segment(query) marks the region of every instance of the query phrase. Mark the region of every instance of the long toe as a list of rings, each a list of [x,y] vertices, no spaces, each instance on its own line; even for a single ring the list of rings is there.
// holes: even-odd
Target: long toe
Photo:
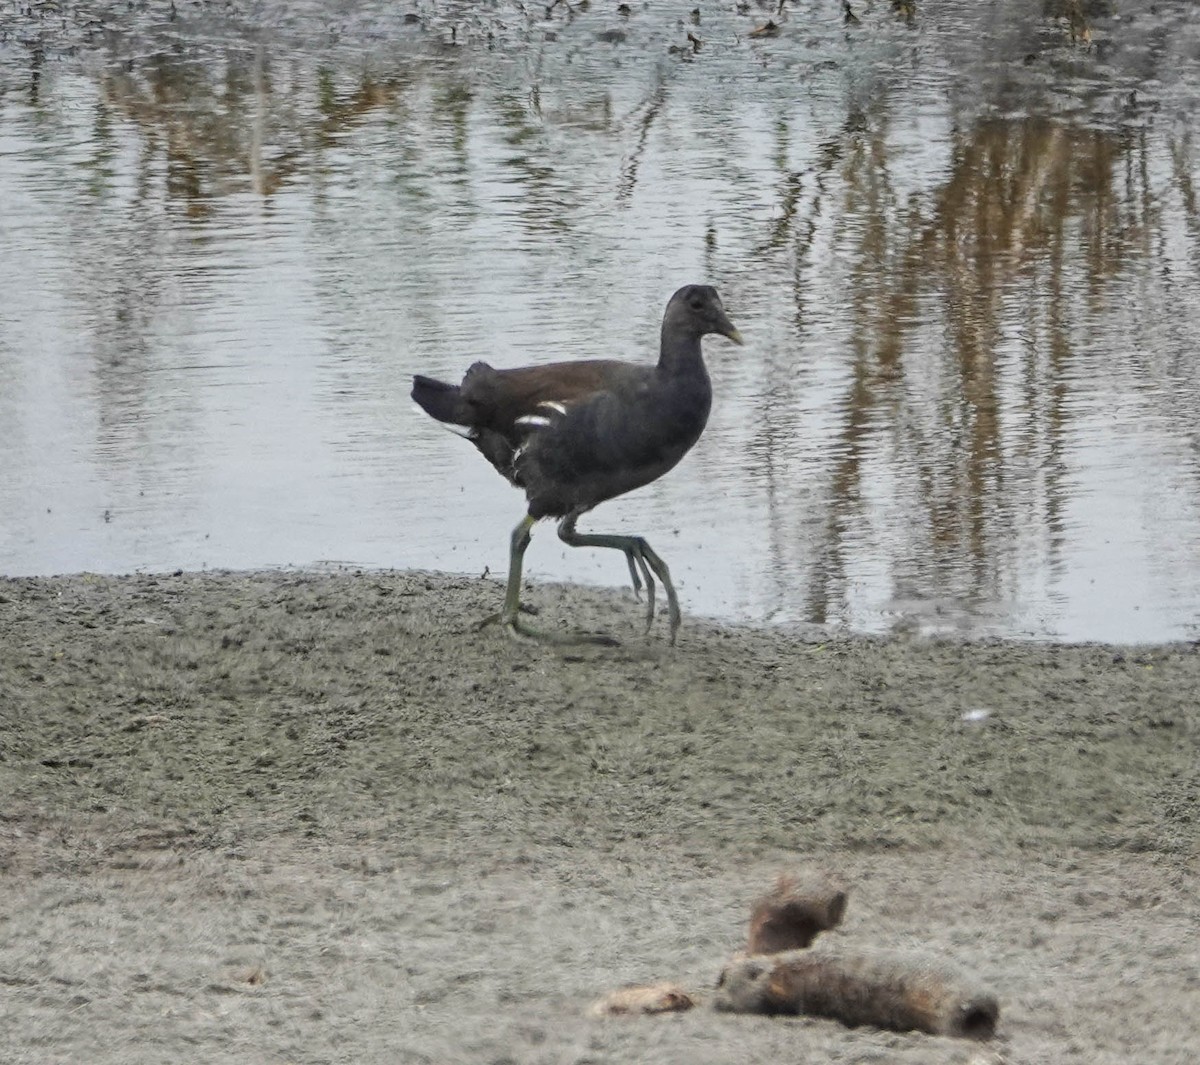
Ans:
[[[503,626],[510,638],[527,643],[536,643],[554,646],[594,645],[611,647],[620,646],[620,640],[606,634],[592,633],[571,633],[549,632],[528,625],[518,617],[501,619]]]
[[[668,615],[670,631],[669,641],[671,645],[675,645],[677,633],[681,625],[681,612],[679,606],[677,597],[672,586],[667,584],[668,598]]]
[[[475,624],[475,631],[480,631],[494,624],[503,622],[508,625],[501,611],[487,616],[482,619]],[[523,603],[518,606],[519,613],[533,616],[537,616],[541,610],[535,606],[528,606]]]
[[[669,642],[672,647],[676,642],[677,633],[681,625],[681,614],[676,610],[670,617],[670,631]]]
[[[644,563],[636,559],[634,551],[630,549],[625,551],[635,598],[639,599],[642,586],[642,582],[637,570],[639,563],[644,568]]]
[[[649,569],[661,582],[666,593],[668,604],[668,615],[670,631],[670,643],[674,645],[677,632],[681,624],[681,612],[679,606],[677,594],[668,568],[661,558],[643,541],[640,546],[641,553]]]
[[[649,632],[654,620],[656,604],[656,588],[654,580],[644,558],[640,558],[646,583],[647,599],[646,619],[645,632]]]

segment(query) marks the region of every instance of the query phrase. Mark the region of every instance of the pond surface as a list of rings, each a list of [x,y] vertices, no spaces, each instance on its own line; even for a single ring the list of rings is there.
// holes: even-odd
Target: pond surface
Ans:
[[[415,411],[407,395],[414,371],[455,379],[478,357],[500,366],[598,356],[653,360],[663,305],[681,283],[713,282],[748,344],[706,341],[716,400],[707,433],[667,478],[589,514],[584,531],[642,531],[672,565],[686,613],[734,619],[1076,640],[1155,641],[1200,635],[1200,223],[1194,134],[1200,93],[1200,31],[1188,3],[956,3],[852,4],[858,23],[847,26],[840,2],[774,3],[633,6],[425,3],[0,5],[0,572],[10,574],[347,564],[501,574],[524,501],[470,447]],[[527,555],[528,578],[624,584],[620,555],[565,548],[545,525]]]

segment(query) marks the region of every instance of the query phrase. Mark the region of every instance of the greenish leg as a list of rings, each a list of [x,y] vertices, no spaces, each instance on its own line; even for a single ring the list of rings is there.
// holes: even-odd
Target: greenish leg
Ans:
[[[515,632],[518,626],[519,614],[519,601],[523,564],[523,556],[531,540],[531,530],[536,520],[527,514],[514,529],[511,536],[510,559],[505,598],[500,620],[506,627]]]
[[[513,638],[538,641],[557,644],[572,644],[591,643],[609,646],[617,645],[618,641],[608,636],[585,634],[568,635],[544,632],[525,623],[520,616],[520,593],[524,554],[531,540],[531,531],[536,519],[527,514],[513,530],[511,537],[509,570],[503,607],[499,614],[490,616],[480,623],[479,628],[498,621]]]
[[[658,577],[667,593],[670,641],[673,645],[682,619],[676,592],[667,566],[642,537],[611,534],[580,534],[574,525],[583,511],[577,511],[564,517],[558,527],[558,536],[570,546],[607,548],[624,551],[628,562],[636,593],[638,586],[635,563],[645,581],[648,604],[646,626],[648,631],[653,620],[655,607],[655,585],[651,573]]]

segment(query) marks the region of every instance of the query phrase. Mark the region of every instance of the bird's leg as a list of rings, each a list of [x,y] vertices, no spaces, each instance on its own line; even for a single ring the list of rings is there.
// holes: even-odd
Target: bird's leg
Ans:
[[[610,637],[590,634],[566,635],[544,632],[526,624],[520,618],[520,591],[524,554],[531,540],[531,531],[536,519],[527,514],[514,529],[511,536],[509,570],[503,607],[499,614],[490,616],[480,623],[480,628],[498,621],[512,637],[561,644],[595,643],[607,646],[617,645],[617,641]]]
[[[520,586],[523,566],[523,556],[531,540],[531,532],[535,519],[527,514],[514,529],[511,536],[510,558],[505,597],[500,619],[502,624],[515,634],[518,627]]]
[[[509,567],[504,604],[501,613],[489,615],[478,624],[479,629],[498,622],[514,635],[520,635],[521,626],[518,619],[520,610],[520,587],[524,554],[531,540],[531,530],[535,520],[527,514],[512,532],[511,539]]]
[[[646,624],[648,630],[653,620],[655,597],[655,585],[651,573],[658,577],[667,593],[670,640],[673,644],[682,619],[676,592],[668,568],[643,537],[612,534],[581,534],[576,529],[575,524],[582,511],[575,511],[563,518],[558,527],[558,536],[568,545],[576,547],[594,547],[616,549],[624,552],[633,574],[635,562],[646,582],[648,605]]]

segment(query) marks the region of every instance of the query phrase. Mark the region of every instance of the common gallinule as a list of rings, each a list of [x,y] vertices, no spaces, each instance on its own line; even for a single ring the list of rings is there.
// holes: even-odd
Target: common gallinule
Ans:
[[[636,594],[644,581],[647,592],[647,629],[654,618],[654,576],[666,589],[672,644],[681,621],[677,596],[666,565],[641,536],[578,533],[575,525],[580,516],[604,501],[654,481],[676,465],[701,436],[711,408],[711,384],[702,358],[701,337],[715,333],[743,343],[713,287],[693,284],[679,289],[668,302],[662,324],[658,365],[641,365],[612,360],[587,360],[498,370],[481,361],[471,365],[459,386],[416,375],[411,397],[434,419],[459,428],[499,472],[527,494],[528,513],[512,532],[507,591],[499,620],[512,635],[555,639],[525,625],[518,613],[523,558],[535,521],[549,517],[559,518],[558,535],[568,546],[613,548],[625,554]]]

